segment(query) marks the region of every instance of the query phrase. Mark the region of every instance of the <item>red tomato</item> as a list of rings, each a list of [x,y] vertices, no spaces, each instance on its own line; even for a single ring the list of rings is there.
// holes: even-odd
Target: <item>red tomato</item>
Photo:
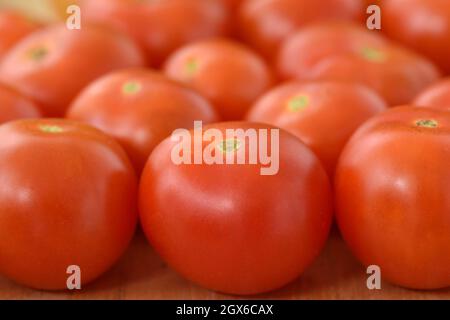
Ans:
[[[109,71],[130,66],[141,66],[143,62],[140,52],[132,42],[127,38],[102,28],[87,25],[83,25],[82,30],[68,30],[64,24],[58,24],[33,33],[20,42],[5,56],[0,65],[0,79],[38,102],[46,116],[63,116],[70,102],[81,89],[94,79]]]
[[[365,14],[365,8],[361,0],[248,0],[244,0],[239,13],[241,34],[244,39],[266,56],[270,58],[275,56],[279,46],[286,37],[301,27],[311,23],[326,20],[360,20]]]
[[[191,44],[176,51],[168,60],[164,68],[166,75],[189,85],[211,100],[222,117],[227,120],[234,120],[241,119],[255,99],[269,88],[272,83],[272,77],[269,68],[262,59],[244,46],[234,42],[223,39],[215,39]]]
[[[381,0],[382,16],[382,30],[388,35],[394,39],[399,41],[419,52],[425,55],[441,67],[446,73],[450,73],[450,5],[450,1],[446,0]]]
[[[445,109],[450,110],[450,78],[446,78],[434,84],[423,91],[417,96],[413,103],[418,106],[422,106],[436,108]]]
[[[0,58],[4,56],[7,51],[16,43],[22,38],[33,31],[38,28],[38,25],[19,14],[11,11],[0,11],[0,28],[1,32],[0,37]]]
[[[332,23],[308,27],[298,32],[287,39],[280,51],[277,66],[280,77],[284,79],[313,80],[325,80],[355,82],[364,84],[374,89],[391,105],[396,105],[408,103],[422,90],[431,83],[438,79],[439,73],[433,64],[414,53],[390,43],[376,33],[348,24],[338,24]]]
[[[99,79],[91,84],[76,98],[68,112],[68,118],[85,121],[99,128],[117,139],[122,145],[132,160],[138,172],[140,172],[154,147],[171,134],[177,128],[192,128],[195,120],[200,120],[206,123],[213,122],[218,120],[214,110],[208,101],[193,91],[156,73],[142,69],[133,69],[114,72]]]
[[[261,166],[248,163],[239,165],[201,164],[174,164],[172,154],[179,143],[167,138],[154,150],[147,163],[141,178],[140,193],[140,209],[142,226],[152,245],[169,265],[193,282],[214,290],[235,294],[254,294],[279,288],[299,276],[318,254],[326,241],[332,218],[330,186],[325,172],[318,160],[306,146],[293,136],[282,130],[279,131],[279,141],[271,137],[272,126],[242,122],[228,122],[208,126],[203,130],[205,140],[209,129],[224,135],[223,139],[217,138],[209,142],[199,142],[200,151],[213,150],[220,153],[223,157],[244,155],[248,160],[251,155],[248,140],[242,136],[225,136],[227,129],[256,130],[265,130],[268,135],[269,154],[278,155],[279,171],[274,175],[261,175]],[[267,141],[260,132],[258,142]],[[279,154],[271,146],[279,146]]]
[[[0,126],[0,175],[1,179],[0,198],[0,272],[15,281],[39,289],[66,289],[67,267],[74,264],[80,267],[82,284],[86,284],[107,270],[125,250],[134,232],[137,219],[136,204],[137,181],[132,167],[124,152],[116,142],[101,132],[89,126],[65,120],[44,119],[40,120],[20,120]]]
[[[41,114],[38,108],[35,103],[13,90],[4,85],[0,84],[0,124],[13,120],[24,118],[37,118],[41,116]]]
[[[333,177],[335,166],[341,151],[352,134],[361,124],[374,115],[386,109],[386,103],[373,91],[360,85],[331,82],[303,83],[294,82],[285,84],[275,88],[264,95],[254,104],[247,117],[249,121],[268,123],[282,128],[290,132],[299,138],[314,151],[326,169],[330,177]]]
[[[237,9],[241,4],[244,1],[242,0],[216,0],[218,1],[228,8],[228,9],[233,10]]]
[[[366,265],[376,265],[381,267],[381,277],[404,287],[419,289],[434,289],[450,286],[450,196],[450,113],[446,111],[408,107],[398,107],[390,110],[368,121],[352,138],[344,150],[337,167],[336,178],[337,220],[343,236],[357,257]]]
[[[128,0],[81,0],[81,6],[84,18],[88,21],[99,22],[118,29],[131,35],[145,50],[149,59],[153,65],[160,65],[170,53],[179,47],[190,42],[213,36],[223,35],[228,32],[228,13],[224,6],[215,0],[170,0],[158,1],[148,0],[144,1]]]

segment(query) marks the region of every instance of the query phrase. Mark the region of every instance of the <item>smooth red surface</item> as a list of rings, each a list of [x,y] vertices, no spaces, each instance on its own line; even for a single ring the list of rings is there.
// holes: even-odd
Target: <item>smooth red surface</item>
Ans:
[[[4,58],[0,65],[0,79],[6,83],[27,95],[38,103],[46,116],[56,117],[64,114],[70,102],[84,86],[96,78],[112,70],[123,68],[143,65],[143,59],[139,50],[133,42],[124,36],[103,28],[84,24],[81,30],[68,30],[65,24],[56,24],[34,32],[14,46]]]
[[[253,102],[271,86],[273,81],[270,69],[260,57],[242,44],[224,39],[214,39],[206,41],[198,42],[181,48],[169,58],[164,68],[166,75],[172,78],[183,82],[197,90],[212,102],[221,116],[225,120],[241,120]]]
[[[337,219],[342,235],[353,252],[365,265],[376,265],[380,267],[382,278],[401,286],[417,289],[436,289],[450,286],[450,197],[448,191],[450,187],[450,115],[448,111],[408,107],[400,107],[392,109],[369,120],[352,138],[344,150],[337,167],[335,183]],[[425,120],[433,121],[434,127],[419,127],[416,122]]]
[[[271,176],[259,174],[261,165],[180,164],[176,166],[171,159],[171,152],[177,142],[166,139],[154,150],[147,163],[141,178],[139,202],[142,226],[153,247],[171,267],[188,279],[207,288],[221,292],[237,294],[253,294],[277,289],[298,277],[320,252],[328,236],[332,214],[332,203],[330,186],[325,172],[315,155],[298,139],[280,129],[279,151],[279,173]],[[225,129],[275,129],[271,126],[242,122],[230,122],[211,125],[203,129],[214,128],[225,134]],[[244,152],[248,160],[249,147],[242,144],[239,152]],[[215,141],[217,153],[221,141]],[[209,144],[203,142],[202,151]]]
[[[281,49],[277,62],[278,75],[283,79],[314,80],[329,80],[362,83],[374,89],[391,105],[396,105],[408,103],[423,89],[438,79],[440,75],[437,69],[431,62],[415,53],[388,41],[377,33],[351,24],[329,23],[307,27],[294,34],[286,40]]]
[[[2,84],[0,84],[0,124],[13,120],[24,118],[37,118],[41,116],[41,113],[37,105],[29,99],[25,97],[17,92]]]
[[[66,272],[68,265],[78,265],[81,270],[81,280],[83,285],[98,277],[114,263],[126,249],[133,235],[137,219],[136,201],[137,181],[134,171],[125,153],[114,140],[92,127],[65,120],[43,119],[39,120],[20,120],[0,126],[0,178],[0,272],[19,283],[39,289],[65,289],[68,276]]]
[[[450,78],[446,78],[439,81],[428,87],[423,91],[414,99],[413,104],[419,106],[442,109],[446,109],[450,111]]]
[[[389,36],[394,39],[403,43],[416,51],[425,55],[439,65],[446,74],[450,73],[450,2],[447,0],[380,0],[383,24],[382,30]]]
[[[361,20],[365,15],[365,7],[362,0],[244,0],[239,13],[240,26],[241,34],[244,39],[267,57],[274,57],[280,45],[285,38],[302,27],[315,22],[331,20],[349,20],[356,21]]]
[[[118,29],[130,35],[144,48],[149,62],[153,65],[160,65],[169,54],[179,47],[188,43],[213,36],[219,36],[228,33],[229,25],[229,14],[226,8],[217,0],[175,0],[153,1],[118,0],[82,0],[81,5],[84,20],[99,23]]]
[[[297,82],[291,82],[277,87],[266,93],[254,104],[247,117],[249,121],[266,123],[283,128],[299,138],[316,153],[330,176],[333,177],[335,166],[341,151],[352,134],[363,122],[380,112],[385,110],[387,106],[383,99],[373,91],[361,85],[333,82],[315,82],[311,83]]]
[[[206,123],[218,121],[218,117],[210,103],[196,92],[157,73],[143,69],[126,69],[109,74],[97,80],[88,86],[73,102],[68,112],[67,117],[72,119],[84,121],[99,128],[118,140],[127,152],[138,172],[140,172],[154,147],[178,128],[192,128],[196,120]]]

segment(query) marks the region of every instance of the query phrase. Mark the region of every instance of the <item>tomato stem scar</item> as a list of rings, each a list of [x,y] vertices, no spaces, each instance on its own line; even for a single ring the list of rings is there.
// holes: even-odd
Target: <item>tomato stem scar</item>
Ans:
[[[63,128],[59,126],[55,125],[46,125],[44,124],[39,126],[39,130],[46,133],[59,133],[63,132]]]
[[[361,51],[361,54],[366,60],[374,62],[382,62],[386,59],[386,55],[383,51],[373,48],[368,47],[364,47]]]
[[[135,94],[140,91],[142,87],[141,83],[140,83],[136,81],[129,81],[125,83],[124,83],[122,87],[122,92],[125,94]]]
[[[185,67],[185,69],[186,73],[190,76],[194,75],[197,71],[199,66],[198,61],[194,58],[190,58],[192,59],[187,60]]]
[[[47,48],[43,47],[36,47],[38,48],[31,49],[29,52],[29,55],[33,61],[39,61],[43,59],[48,53],[48,52]]]
[[[222,153],[228,153],[237,151],[241,146],[241,142],[239,139],[233,138],[235,139],[227,139],[220,142],[217,145],[219,149]]]
[[[309,105],[309,99],[307,95],[299,95],[295,97],[294,97],[288,101],[288,102],[287,106],[289,111],[295,112],[303,110]]]
[[[422,119],[415,121],[415,125],[419,127],[431,128],[435,128],[438,127],[438,123],[436,120],[430,119]]]

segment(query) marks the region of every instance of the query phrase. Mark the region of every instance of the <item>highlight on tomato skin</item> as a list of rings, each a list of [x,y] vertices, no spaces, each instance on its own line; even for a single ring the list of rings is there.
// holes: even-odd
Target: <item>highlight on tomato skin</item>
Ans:
[[[26,97],[5,85],[0,83],[0,124],[10,121],[25,118],[38,118],[42,116],[41,112],[38,106],[32,101]]]
[[[314,80],[353,82],[363,84],[373,89],[385,99],[390,106],[408,103],[422,90],[441,77],[440,72],[434,64],[424,57],[389,40],[376,32],[372,32],[358,25],[347,23],[322,23],[303,28],[286,39],[279,52],[276,62],[277,75],[282,79],[289,80],[294,79],[302,81]]]
[[[355,130],[369,118],[387,109],[387,104],[376,92],[362,85],[349,83],[319,81],[315,82],[297,82],[293,81],[278,86],[267,92],[258,99],[247,114],[246,119],[250,121],[266,123],[280,127],[292,133],[305,143],[318,156],[330,177],[334,176],[335,167],[342,149]]]
[[[20,92],[26,95],[38,103],[45,116],[54,117],[59,117],[63,116],[70,102],[81,89],[96,78],[111,71],[127,67],[139,67],[145,64],[140,50],[130,39],[123,35],[98,26],[85,24],[81,30],[70,30],[62,23],[49,26],[32,33],[23,39],[12,48],[0,62],[0,80]]]
[[[218,121],[219,117],[210,103],[198,93],[182,84],[169,79],[162,74],[142,68],[133,68],[112,72],[96,80],[86,87],[73,101],[67,113],[67,118],[86,122],[104,131],[119,141],[132,161],[137,173],[140,174],[150,153],[162,140],[171,135],[174,130],[181,128],[192,128],[195,121],[203,121],[205,124]]]
[[[273,175],[261,175],[260,166],[248,163],[223,165],[202,163],[194,164],[182,163],[177,165],[171,157],[177,142],[170,139],[165,140],[152,152],[141,177],[139,196],[140,220],[144,231],[152,246],[171,267],[188,279],[206,288],[224,293],[244,295],[261,293],[278,289],[300,276],[318,255],[327,240],[332,218],[332,199],[330,185],[325,171],[317,158],[305,145],[292,135],[273,126],[246,122],[225,122],[205,126],[203,132],[206,138],[210,129],[230,139],[226,134],[226,129],[258,130],[279,132],[279,141],[268,133],[270,147],[274,142],[279,148],[279,171]],[[251,153],[250,145],[237,136],[229,140],[202,141],[200,152],[205,152],[212,147],[217,152],[234,155],[243,152],[248,160]],[[189,131],[194,140],[197,131]]]
[[[421,106],[425,107],[450,110],[450,78],[445,78],[441,80],[434,83],[430,86],[425,89],[413,100],[413,104],[417,106]]]
[[[403,287],[415,289],[438,289],[450,286],[450,204],[447,190],[450,190],[450,115],[449,111],[406,106],[391,109],[369,120],[357,131],[345,148],[338,163],[335,180],[336,217],[342,236],[356,257],[366,266],[377,265],[382,271],[384,279]]]
[[[33,288],[49,290],[67,289],[67,268],[73,264],[80,268],[82,285],[87,284],[98,277],[113,265],[126,249],[133,236],[137,220],[136,200],[137,180],[133,169],[125,153],[114,140],[98,130],[80,123],[61,119],[29,119],[9,122],[0,126],[0,174],[2,185],[0,191],[0,273],[17,282]]]
[[[231,40],[220,38],[216,38],[205,41],[201,41],[182,47],[173,53],[167,60],[163,68],[165,74],[172,79],[182,82],[193,88],[210,100],[223,120],[229,121],[242,119],[252,103],[273,85],[274,78],[268,64],[259,56],[243,44]]]

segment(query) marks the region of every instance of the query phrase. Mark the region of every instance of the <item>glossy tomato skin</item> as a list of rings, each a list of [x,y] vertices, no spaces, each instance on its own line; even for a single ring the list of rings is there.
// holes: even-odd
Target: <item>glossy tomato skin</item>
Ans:
[[[13,120],[24,118],[38,118],[42,115],[37,105],[29,99],[12,89],[0,83],[0,124]]]
[[[241,35],[244,39],[267,57],[270,58],[275,57],[279,46],[286,37],[302,27],[312,23],[330,20],[351,20],[356,21],[361,20],[365,13],[365,8],[361,0],[323,0],[319,1],[303,0],[244,0],[240,8],[239,15]]]
[[[450,56],[450,2],[446,0],[381,0],[380,4],[383,16],[383,31],[392,38],[405,44],[414,50],[423,54],[432,60],[445,71],[446,74],[450,73],[450,61],[448,57]]]
[[[396,105],[408,103],[423,89],[439,78],[440,74],[436,67],[428,60],[402,47],[397,46],[378,34],[351,24],[343,23],[328,23],[308,27],[301,30],[291,36],[284,42],[277,59],[277,68],[279,77],[283,79],[340,81],[361,83],[376,90],[390,105]]]
[[[206,123],[218,121],[218,117],[214,109],[208,101],[191,89],[168,79],[160,74],[142,69],[126,69],[108,74],[89,85],[74,101],[66,117],[76,120],[87,122],[116,138],[127,152],[137,171],[140,172],[154,147],[171,134],[177,128],[192,128],[196,120]]]
[[[90,22],[101,23],[122,31],[133,37],[144,48],[148,58],[152,65],[160,65],[170,53],[179,47],[188,43],[213,36],[220,36],[228,33],[229,25],[228,20],[229,14],[226,8],[216,0],[171,0],[159,1],[101,0],[83,0],[81,4],[85,20]]]
[[[336,164],[341,151],[352,134],[361,124],[376,114],[385,110],[387,106],[383,99],[372,90],[358,84],[351,84],[335,82],[314,82],[310,83],[298,82],[290,82],[279,86],[266,93],[255,103],[247,116],[249,121],[266,123],[283,128],[296,136],[312,149],[321,161],[330,177],[333,177]]]
[[[0,10],[0,28],[1,32],[0,37],[0,58],[2,58],[10,48],[22,38],[37,29],[38,25],[21,15],[15,12],[11,11],[4,10]]]
[[[152,245],[168,264],[188,279],[200,285],[217,291],[235,294],[255,294],[279,288],[299,276],[319,253],[328,235],[332,215],[330,186],[324,170],[318,160],[308,148],[293,136],[281,129],[279,140],[279,172],[274,175],[261,175],[260,165],[174,164],[171,159],[171,153],[176,142],[166,139],[154,150],[147,163],[141,179],[139,200],[142,226]],[[215,128],[224,135],[226,129],[274,129],[270,126],[241,122],[230,122],[209,125],[203,129]],[[249,148],[237,141],[236,145],[242,146],[240,150],[248,156]],[[216,151],[223,141],[217,141]],[[209,143],[203,143],[204,150]]]
[[[196,43],[180,48],[167,61],[164,68],[165,74],[171,78],[185,83],[198,91],[211,101],[218,111],[223,120],[241,120],[250,106],[260,95],[270,88],[273,82],[273,78],[269,68],[259,56],[241,44],[226,39],[214,39]]]
[[[109,268],[124,251],[133,235],[137,219],[136,200],[137,181],[132,167],[124,152],[114,140],[92,127],[67,120],[38,119],[13,121],[0,126],[0,175],[1,179],[0,198],[0,272],[17,282],[37,289],[65,289],[68,276],[66,272],[69,265],[80,266],[82,285],[92,281]]]
[[[368,121],[352,138],[342,154],[337,169],[335,183],[337,219],[342,235],[352,250],[364,265],[378,265],[381,269],[382,277],[400,286],[417,289],[435,289],[450,286],[450,200],[448,192],[450,188],[450,115],[448,111],[417,108],[407,106],[392,109]]]
[[[413,104],[419,106],[429,107],[432,108],[445,109],[450,111],[450,78],[446,78],[433,84],[429,87],[424,90],[414,99]]]
[[[46,116],[56,117],[64,115],[69,103],[81,89],[94,79],[112,70],[143,65],[143,59],[139,50],[133,42],[124,36],[101,27],[84,24],[81,30],[68,30],[64,24],[58,24],[40,30],[30,35],[21,41],[5,56],[0,65],[0,79],[38,102]]]

